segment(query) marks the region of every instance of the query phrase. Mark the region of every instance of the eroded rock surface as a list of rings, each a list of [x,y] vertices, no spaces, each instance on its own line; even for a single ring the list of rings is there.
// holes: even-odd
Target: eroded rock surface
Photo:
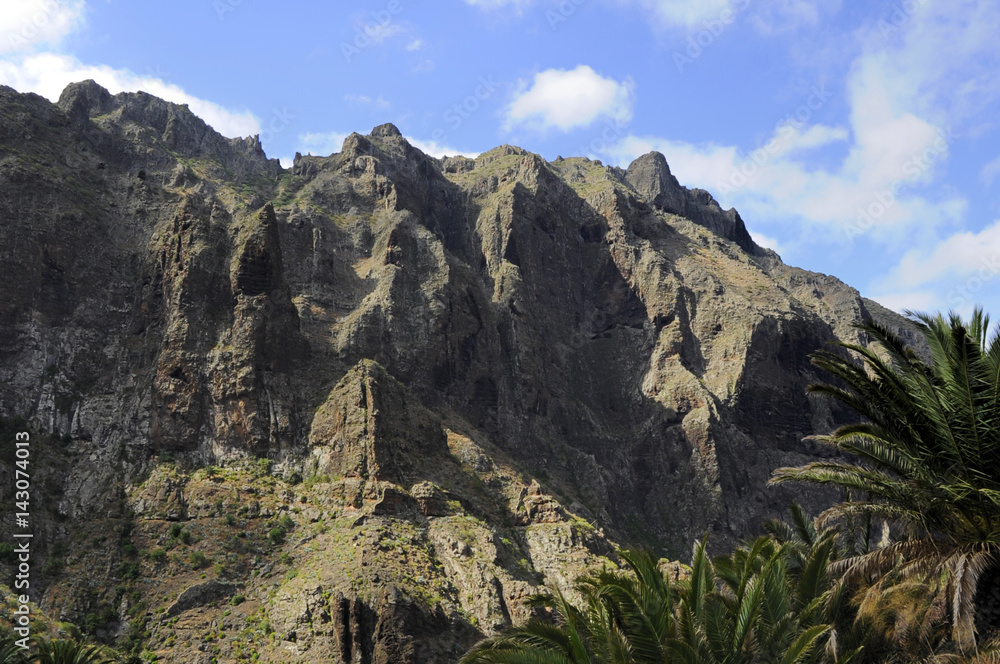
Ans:
[[[523,598],[547,586],[571,593],[575,574],[614,561],[614,545],[648,546],[681,560],[707,531],[720,547],[756,530],[762,518],[782,513],[792,493],[764,486],[773,469],[823,454],[802,437],[831,429],[845,415],[805,395],[805,385],[822,379],[807,357],[833,340],[866,343],[850,325],[873,316],[902,330],[906,323],[836,279],[784,265],[775,253],[755,245],[736,210],[723,211],[708,192],[681,187],[661,154],[646,154],[623,171],[576,157],[550,163],[518,147],[502,146],[475,158],[434,159],[413,148],[391,124],[347,137],[341,151],[327,157],[298,155],[289,171],[265,156],[257,139],[225,139],[184,108],[141,93],[111,95],[91,81],[68,86],[58,104],[0,86],[0,413],[26,417],[41,443],[39,477],[48,492],[39,525],[39,553],[79,573],[47,576],[36,599],[71,621],[112,605],[104,636],[124,635],[129,620],[144,619],[161,662],[259,657],[267,661],[451,662],[475,639],[528,616]],[[182,602],[196,582],[230,589],[210,601]],[[800,496],[815,509],[821,497]]]

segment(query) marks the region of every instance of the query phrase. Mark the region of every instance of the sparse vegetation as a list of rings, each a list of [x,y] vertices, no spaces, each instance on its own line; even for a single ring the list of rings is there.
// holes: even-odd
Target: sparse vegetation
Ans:
[[[151,562],[158,563],[164,562],[167,558],[167,554],[165,550],[161,548],[155,548],[146,552],[146,556]]]
[[[203,552],[197,551],[192,551],[189,556],[189,563],[193,569],[202,569],[209,566],[210,562]]]

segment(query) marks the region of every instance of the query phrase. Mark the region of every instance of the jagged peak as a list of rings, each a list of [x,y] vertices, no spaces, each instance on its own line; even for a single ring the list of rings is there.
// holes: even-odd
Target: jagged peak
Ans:
[[[122,118],[145,126],[155,131],[168,146],[187,154],[217,151],[224,145],[237,152],[266,160],[259,136],[231,139],[223,138],[185,105],[172,103],[145,92],[125,92],[113,95],[92,79],[70,84],[65,88],[58,103],[60,109],[74,119],[85,120],[118,111]],[[684,216],[737,243],[752,254],[760,251],[750,237],[736,210],[723,211],[716,200],[705,190],[684,188],[675,178],[664,155],[656,150],[636,158],[625,170],[607,167],[610,176],[630,187],[659,210]],[[408,143],[393,123],[383,123],[373,128],[367,137],[354,131],[345,140],[340,153],[348,158],[381,153],[384,147],[395,153],[402,147],[405,159],[424,154]],[[538,155],[518,146],[503,144],[476,157],[474,168],[480,168],[505,157],[516,156],[527,158],[517,169],[522,175],[545,174],[547,162]],[[470,168],[470,162],[453,162],[450,168],[465,170]],[[302,157],[297,154],[295,172],[302,170]]]
[[[687,205],[687,191],[678,182],[670,171],[669,166],[665,158],[661,153],[653,151],[635,159],[627,168],[625,174],[627,183],[636,191],[657,208],[666,212],[684,215]]]
[[[371,154],[373,147],[369,138],[356,132],[352,132],[344,141],[341,150],[341,154],[358,155],[366,155]]]
[[[80,82],[71,83],[65,87],[56,104],[63,112],[75,119],[86,119],[93,116],[109,113],[115,108],[114,98],[107,89],[101,86],[91,78]]]
[[[263,207],[258,210],[258,219],[259,219],[266,224],[277,224],[274,209],[272,202],[267,202]]]
[[[667,176],[673,177],[666,159],[662,153],[654,150],[647,153],[637,158],[629,165],[628,170],[634,167],[639,167],[647,163],[652,165],[657,170],[662,172]]]
[[[392,123],[384,123],[373,128],[370,134],[370,136],[378,138],[402,138],[402,135],[398,128]]]
[[[447,156],[440,160],[441,166],[441,170],[446,173],[454,173],[467,172],[473,170],[476,164],[475,160],[461,155]]]
[[[373,128],[368,138],[376,139],[379,147],[389,152],[400,153],[408,160],[414,159],[418,161],[429,161],[437,163],[437,159],[427,154],[407,141],[398,128],[393,123],[385,123]]]
[[[483,166],[503,157],[513,155],[526,155],[530,152],[519,147],[508,144],[504,144],[480,154],[475,160],[478,167]]]
[[[212,156],[218,158],[227,168],[240,173],[254,172],[259,175],[274,175],[281,171],[278,159],[267,159],[258,135],[234,138],[225,137],[190,110],[188,105],[171,102],[144,91],[112,93],[92,79],[67,84],[55,106],[76,124],[85,124],[102,116],[113,115],[112,124],[133,123],[149,130],[171,150],[188,157]]]
[[[692,188],[687,190],[690,198],[695,202],[701,205],[722,209],[721,206],[711,193],[705,189],[697,188]]]
[[[635,159],[625,171],[625,182],[643,198],[655,208],[663,212],[682,216],[737,244],[751,255],[760,255],[766,252],[754,242],[735,208],[725,211],[712,195],[706,190],[697,188],[689,189],[681,185],[671,172],[664,154],[653,150]]]

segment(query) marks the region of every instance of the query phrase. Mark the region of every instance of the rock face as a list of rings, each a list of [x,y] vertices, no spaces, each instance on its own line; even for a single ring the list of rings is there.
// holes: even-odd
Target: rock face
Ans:
[[[206,582],[193,585],[184,590],[173,604],[166,609],[166,615],[173,617],[200,605],[227,598],[235,593],[235,587],[212,580]]]
[[[681,186],[671,172],[664,156],[657,152],[651,152],[636,159],[625,172],[625,182],[656,209],[665,213],[685,217],[710,230],[717,235],[732,241],[753,257],[767,254],[764,249],[755,244],[736,210],[723,211],[708,191],[698,189],[690,190]]]
[[[626,171],[575,157],[550,163],[517,147],[502,146],[475,158],[432,159],[409,145],[392,124],[346,138],[342,151],[327,157],[297,156],[290,171],[266,158],[257,139],[224,139],[183,107],[139,93],[114,95],[88,81],[68,86],[58,103],[0,88],[0,416],[23,416],[51,452],[38,471],[52,486],[38,540],[55,557],[62,541],[79,541],[73,523],[103,523],[154,549],[200,545],[219,560],[208,585],[198,586],[199,557],[151,554],[131,565],[127,546],[86,583],[46,578],[37,598],[72,619],[126,575],[149,610],[164,593],[153,577],[227,592],[184,595],[164,607],[180,627],[157,622],[150,645],[164,661],[208,661],[211,653],[173,631],[246,620],[232,629],[261,629],[258,655],[269,661],[451,662],[476,638],[529,615],[522,599],[544,585],[570,591],[575,574],[614,558],[613,544],[647,546],[684,560],[693,540],[709,532],[721,546],[755,531],[762,518],[781,513],[793,494],[764,486],[775,466],[801,463],[822,453],[801,438],[831,428],[845,416],[805,394],[805,385],[820,380],[807,356],[832,340],[864,343],[850,324],[873,316],[902,330],[906,323],[834,278],[793,268],[753,242],[736,210],[723,211],[708,192],[681,187],[658,152],[639,157]],[[247,599],[224,618],[218,600],[242,587]],[[250,652],[232,640],[212,647],[235,660]],[[205,534],[184,543],[170,523]],[[65,563],[84,565],[88,554],[70,551]],[[280,558],[289,572],[272,582]],[[815,509],[822,497],[799,496]]]

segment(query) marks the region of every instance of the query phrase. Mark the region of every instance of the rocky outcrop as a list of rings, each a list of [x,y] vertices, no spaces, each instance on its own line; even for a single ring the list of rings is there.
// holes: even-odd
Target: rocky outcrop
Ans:
[[[177,159],[204,159],[217,161],[219,171],[245,182],[264,177],[275,177],[281,170],[277,159],[266,159],[258,136],[243,138],[224,138],[191,112],[187,106],[170,103],[144,92],[118,94],[113,96],[92,80],[67,85],[56,105],[100,151],[105,164],[150,174]],[[115,151],[110,133],[157,141],[161,149],[147,152]],[[95,125],[103,131],[94,131]]]
[[[396,381],[381,367],[372,361],[362,361],[344,377],[332,391],[314,417],[309,438],[313,448],[315,472],[325,475],[392,483],[408,486],[416,480],[428,464],[441,463],[449,454],[444,431],[439,423]]]
[[[152,441],[154,449],[175,452],[197,452],[219,458],[231,453],[265,454],[281,447],[291,425],[290,405],[273,395],[303,357],[306,347],[298,329],[298,317],[283,275],[277,224],[272,206],[231,217],[191,196],[183,203],[171,224],[161,227],[151,243],[157,257],[152,278],[151,306],[162,307],[162,313],[142,324],[144,330],[162,328],[162,338],[153,385]]]
[[[210,603],[179,612],[178,628],[163,622],[151,631],[162,660],[202,661],[205,630],[227,624],[270,644],[260,655],[357,661],[452,661],[470,640],[528,616],[523,598],[545,586],[570,592],[576,574],[614,561],[614,545],[646,546],[685,559],[692,540],[709,532],[719,547],[755,531],[763,517],[781,514],[792,494],[764,486],[773,469],[824,453],[802,438],[844,422],[845,414],[803,390],[820,379],[807,356],[832,340],[866,343],[851,324],[871,317],[906,332],[906,323],[836,279],[784,265],[777,255],[754,244],[736,210],[723,211],[709,193],[680,186],[660,153],[645,154],[623,171],[578,157],[551,162],[515,146],[502,146],[475,158],[433,159],[410,145],[392,124],[346,138],[342,151],[326,157],[298,156],[288,171],[264,155],[257,139],[224,139],[186,109],[139,92],[111,95],[91,81],[68,86],[58,104],[0,87],[0,284],[0,416],[25,416],[47,452],[39,471],[55,488],[37,537],[53,546],[73,532],[134,518],[147,558],[114,546],[87,577],[93,588],[54,579],[39,599],[53,606],[81,606],[143,570],[162,579],[132,590],[154,604],[207,576],[245,588],[246,601],[227,614]],[[249,639],[216,647],[221,657],[251,648]],[[818,509],[823,495],[794,496]],[[215,565],[182,548],[203,547]]]
[[[752,256],[768,253],[753,241],[737,211],[733,209],[724,212],[710,193],[701,189],[690,190],[680,185],[671,172],[664,156],[658,152],[650,152],[632,162],[625,173],[625,181],[647,201],[660,211],[685,217],[709,229],[718,236],[731,240]]]
[[[225,584],[214,580],[196,584],[185,589],[173,604],[166,608],[166,615],[172,617],[198,606],[227,599],[235,592],[236,588],[230,584]]]

